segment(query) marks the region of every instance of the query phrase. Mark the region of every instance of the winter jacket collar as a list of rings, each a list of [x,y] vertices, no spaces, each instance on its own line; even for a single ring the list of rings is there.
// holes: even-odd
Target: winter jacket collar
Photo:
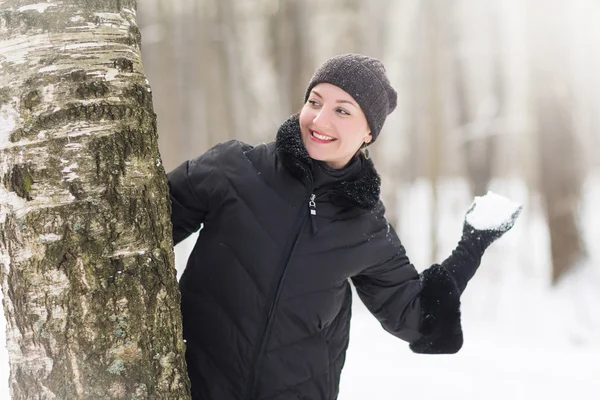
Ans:
[[[285,166],[296,176],[300,179],[307,179],[312,180],[312,171],[316,164],[310,157],[303,143],[302,142],[298,115],[296,114],[285,121],[281,126],[278,131],[276,139],[276,150]],[[369,159],[362,158],[362,167],[355,179],[335,182],[333,186],[333,190],[357,206],[364,209],[372,209],[379,202],[380,194],[381,179],[374,166],[373,162]]]

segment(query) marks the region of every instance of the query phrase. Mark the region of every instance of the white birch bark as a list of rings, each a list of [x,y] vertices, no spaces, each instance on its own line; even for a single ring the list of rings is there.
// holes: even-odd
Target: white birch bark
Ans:
[[[166,179],[159,156],[151,94],[141,65],[139,32],[135,20],[135,0],[83,2],[73,1],[40,2],[0,0],[0,229],[0,260],[10,366],[10,384],[12,399],[132,399],[188,399],[189,386],[185,368],[178,292],[175,277]]]

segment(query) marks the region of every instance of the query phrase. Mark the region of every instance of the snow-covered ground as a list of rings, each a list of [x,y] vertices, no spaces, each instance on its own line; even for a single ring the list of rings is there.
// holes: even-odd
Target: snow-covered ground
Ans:
[[[385,332],[361,304],[356,304],[352,322],[351,341],[341,383],[340,400],[361,400],[370,399],[383,400],[414,399],[475,400],[535,400],[596,399],[600,397],[600,346],[571,346],[541,337],[537,340],[526,332],[527,326],[523,327],[524,334],[521,338],[502,335],[493,322],[485,326],[468,315],[464,315],[465,344],[461,351],[454,355],[419,355],[411,353],[406,345]]]
[[[340,400],[389,399],[507,400],[530,399],[559,400],[600,398],[600,250],[600,213],[595,209],[600,202],[600,175],[587,181],[580,214],[589,257],[557,287],[549,286],[550,265],[547,227],[541,214],[538,197],[529,195],[525,187],[518,182],[495,182],[491,190],[524,205],[523,211],[514,228],[488,250],[478,273],[470,283],[462,298],[463,327],[465,334],[465,345],[458,354],[447,356],[412,355],[406,344],[385,332],[355,296],[350,346],[342,378]],[[431,196],[426,183],[418,183],[402,189],[398,232],[414,264],[421,270],[431,265],[430,257],[428,212]],[[471,201],[466,194],[464,182],[445,182],[440,188],[440,198],[444,199],[439,210],[439,261],[449,254],[459,238],[463,216]],[[0,360],[0,398],[8,398],[8,367],[6,349],[2,347]],[[180,270],[192,244],[193,238],[176,247],[176,261]],[[0,318],[0,343],[4,343],[4,319]]]

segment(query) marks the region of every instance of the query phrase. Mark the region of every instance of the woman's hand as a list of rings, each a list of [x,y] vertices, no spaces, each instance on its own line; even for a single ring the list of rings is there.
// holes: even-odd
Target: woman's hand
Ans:
[[[483,251],[492,243],[513,227],[515,222],[522,210],[522,205],[511,201],[505,197],[489,192],[484,196],[475,198],[475,199],[466,213],[463,228],[463,235],[462,239],[474,243]]]
[[[457,246],[450,256],[441,265],[453,276],[460,294],[464,291],[468,282],[474,275],[480,264],[485,251],[487,247],[506,232],[511,229],[522,210],[522,206],[492,192],[488,192],[486,196],[476,197],[466,214],[463,227],[463,235]]]

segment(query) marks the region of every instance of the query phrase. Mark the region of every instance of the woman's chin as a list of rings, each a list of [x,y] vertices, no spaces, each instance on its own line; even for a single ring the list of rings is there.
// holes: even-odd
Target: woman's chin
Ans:
[[[325,155],[324,152],[316,150],[317,149],[312,149],[311,146],[307,146],[307,151],[310,157],[315,160],[320,161],[327,161],[328,158],[326,153]]]
[[[307,151],[310,157],[315,160],[320,161],[327,162],[336,158],[332,156],[334,152],[332,148],[330,148],[331,144],[317,144],[309,140],[308,143],[304,143]]]

